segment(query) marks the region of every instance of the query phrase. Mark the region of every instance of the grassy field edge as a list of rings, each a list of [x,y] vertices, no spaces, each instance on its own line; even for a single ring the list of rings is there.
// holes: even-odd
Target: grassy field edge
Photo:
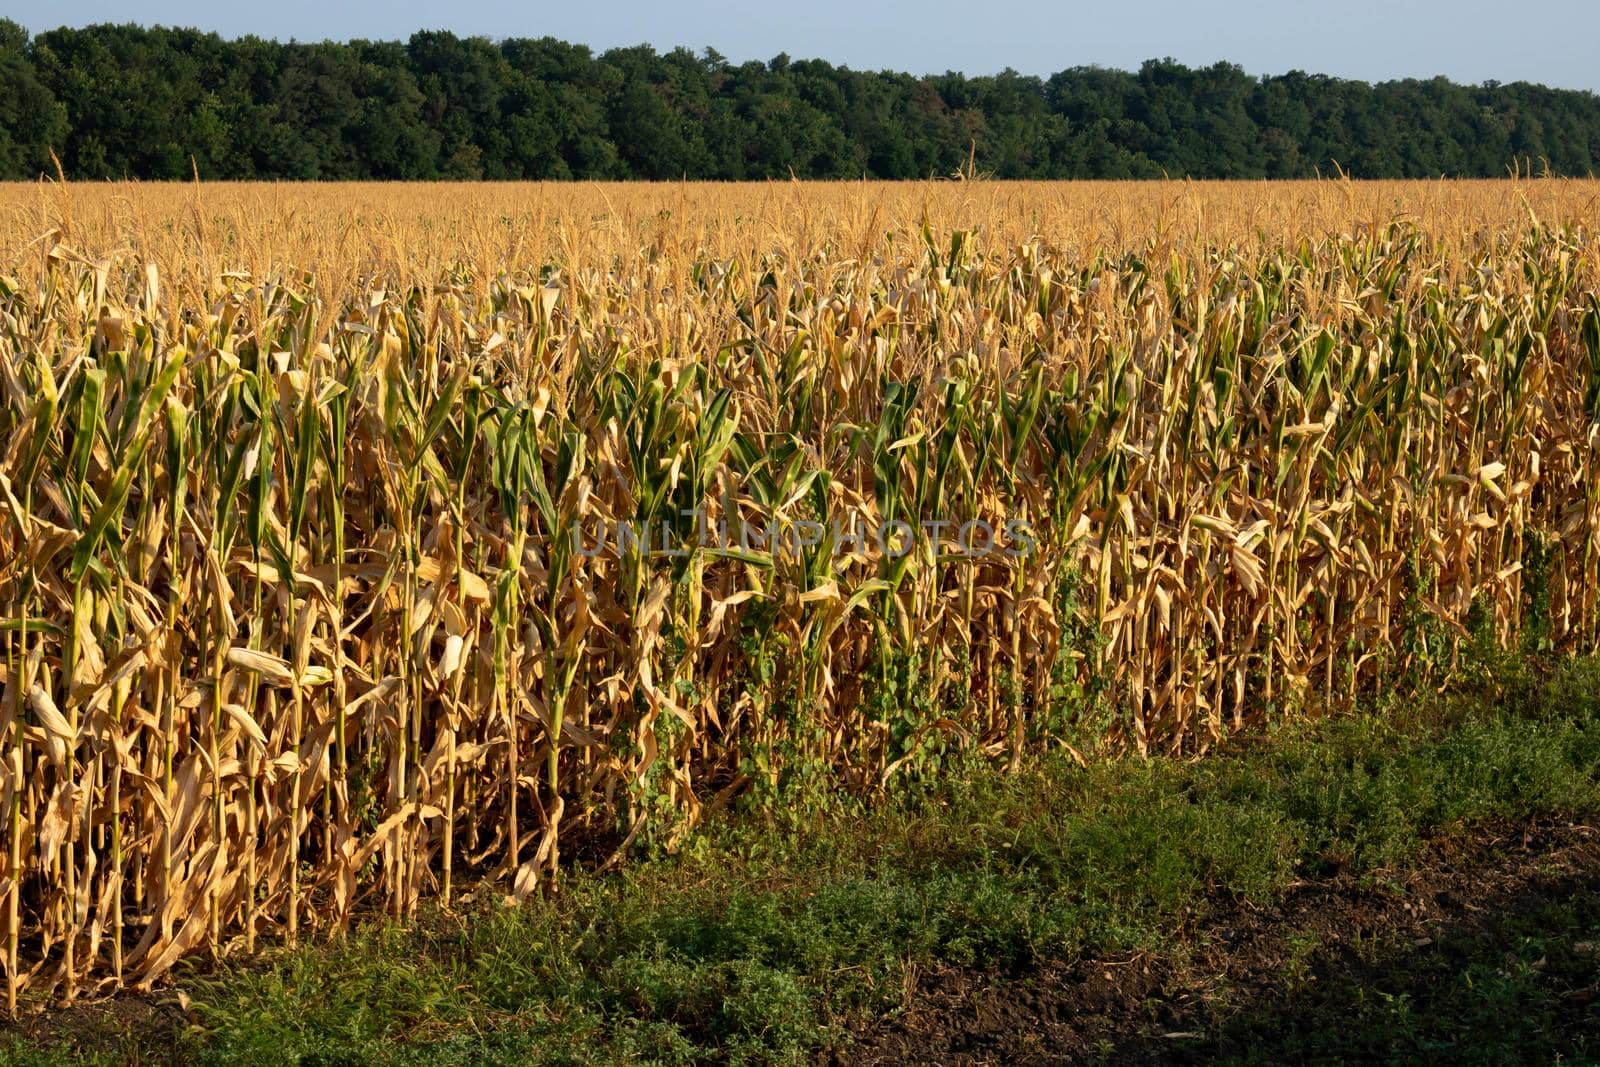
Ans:
[[[1432,846],[1480,827],[1600,814],[1600,659],[1576,659],[1552,668],[1514,667],[1498,684],[1465,694],[1401,702],[1240,738],[1218,755],[1196,762],[1127,759],[1081,767],[1063,755],[1008,775],[981,769],[911,789],[866,808],[821,785],[769,811],[733,811],[716,820],[675,855],[645,859],[612,876],[572,871],[555,897],[508,908],[489,884],[451,914],[431,908],[411,926],[369,925],[343,941],[310,945],[210,972],[180,972],[176,989],[113,1010],[75,1009],[0,1035],[0,1060],[18,1063],[139,1060],[248,1063],[727,1062],[802,1062],[827,1049],[848,1060],[858,1030],[903,1005],[913,975],[929,968],[958,968],[1004,981],[1051,964],[1135,951],[1182,958],[1210,916],[1241,903],[1268,907],[1296,887],[1337,878],[1379,884],[1399,877]]]

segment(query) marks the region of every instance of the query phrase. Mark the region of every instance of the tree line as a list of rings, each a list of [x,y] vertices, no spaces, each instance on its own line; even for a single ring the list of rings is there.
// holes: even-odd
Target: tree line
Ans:
[[[968,168],[1002,178],[1291,178],[1343,172],[1355,177],[1499,176],[1515,165],[1567,175],[1593,174],[1600,155],[1600,95],[1523,83],[1464,86],[1443,78],[1368,83],[1300,72],[1258,78],[1227,62],[1195,70],[1169,59],[1148,61],[1136,72],[1077,66],[1043,79],[1007,71],[990,76],[857,71],[816,59],[731,63],[713,49],[659,53],[648,45],[603,52],[549,38],[492,40],[421,31],[405,42],[289,43],[171,28],[108,24],[30,35],[17,23],[0,19],[0,177],[28,179],[55,172],[52,151],[71,178],[210,179],[596,179],[925,178]]]

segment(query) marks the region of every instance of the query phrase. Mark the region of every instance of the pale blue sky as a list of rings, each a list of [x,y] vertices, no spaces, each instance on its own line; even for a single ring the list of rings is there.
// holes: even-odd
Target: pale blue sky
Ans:
[[[31,0],[0,0],[0,12],[34,31],[108,21],[193,26],[231,36],[252,34],[283,39],[403,39],[417,29],[448,29],[464,35],[557,37],[602,50],[623,45],[714,47],[733,60],[818,57],[860,69],[989,73],[1008,67],[1038,75],[1085,63],[1133,69],[1145,58],[1169,55],[1196,66],[1227,58],[1258,74],[1298,69],[1373,80],[1442,74],[1463,82],[1530,80],[1561,87],[1600,89],[1600,0],[1236,0],[1222,5],[1195,0],[934,0],[896,5],[855,0],[621,0],[612,3],[464,0],[443,4],[403,0],[257,0],[240,4],[205,0]]]

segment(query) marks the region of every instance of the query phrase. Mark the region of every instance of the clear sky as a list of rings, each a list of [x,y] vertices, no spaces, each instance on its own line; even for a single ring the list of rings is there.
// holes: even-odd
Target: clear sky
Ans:
[[[859,69],[991,73],[1007,67],[1035,75],[1088,64],[1133,69],[1145,58],[1171,56],[1192,66],[1230,59],[1256,75],[1296,69],[1373,80],[1444,75],[1461,82],[1529,80],[1560,87],[1600,90],[1600,0],[1230,0],[932,0],[893,4],[859,0],[571,0],[456,0],[442,4],[409,0],[261,0],[236,4],[213,0],[0,0],[0,12],[32,31],[105,22],[191,26],[232,36],[252,34],[285,40],[404,39],[417,29],[447,29],[462,35],[556,37],[602,50],[623,45],[713,47],[732,60],[818,57]]]

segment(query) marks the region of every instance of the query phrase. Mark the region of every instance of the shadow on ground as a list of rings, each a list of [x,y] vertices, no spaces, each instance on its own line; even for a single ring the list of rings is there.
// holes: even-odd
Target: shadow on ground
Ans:
[[[1600,831],[1580,826],[1537,826],[1509,833],[1488,831],[1438,850],[1395,882],[1341,877],[1304,886],[1270,909],[1237,906],[1216,915],[1194,934],[1184,958],[1101,959],[1009,978],[960,970],[920,975],[902,1011],[859,1036],[859,1044],[832,1057],[843,1063],[1122,1063],[1449,1062],[1453,1064],[1600,1061]]]

